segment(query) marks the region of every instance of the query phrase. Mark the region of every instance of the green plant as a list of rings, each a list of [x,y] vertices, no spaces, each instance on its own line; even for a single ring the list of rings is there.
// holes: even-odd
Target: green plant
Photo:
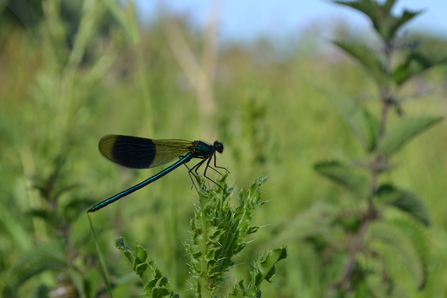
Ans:
[[[191,239],[185,243],[186,250],[189,262],[192,289],[195,297],[217,297],[215,293],[224,280],[224,274],[233,268],[235,264],[234,258],[247,246],[247,236],[255,233],[259,227],[250,224],[255,210],[264,204],[261,200],[260,185],[266,181],[266,177],[257,178],[247,191],[241,191],[238,196],[237,205],[231,206],[230,200],[232,191],[225,182],[226,176],[222,177],[213,189],[207,189],[204,180],[195,175],[199,187],[197,191],[199,195],[199,199],[194,217],[191,221]],[[122,238],[116,238],[116,245],[126,256],[132,264],[134,270],[144,283],[144,297],[180,297],[172,288],[168,278],[163,275],[154,260],[147,261],[147,251],[138,244],[134,250],[126,246]],[[250,275],[250,280],[247,284],[241,279],[237,281],[233,288],[225,297],[261,297],[262,293],[260,289],[261,283],[265,280],[270,282],[275,274],[275,264],[282,259],[286,258],[287,254],[286,248],[282,247],[269,250],[254,262]]]
[[[104,16],[104,10],[98,1],[78,3],[80,22],[75,35],[71,41],[71,23],[63,18],[61,1],[42,1],[42,10],[44,19],[39,22],[29,36],[24,34],[31,51],[40,52],[39,60],[40,67],[33,69],[33,77],[29,86],[20,86],[27,90],[27,97],[21,100],[28,103],[20,111],[22,119],[12,126],[14,130],[8,131],[8,139],[21,154],[22,177],[27,182],[22,193],[6,196],[5,205],[8,209],[9,216],[2,218],[1,227],[6,227],[7,237],[12,240],[8,246],[13,249],[5,255],[5,262],[0,274],[0,297],[20,297],[34,295],[34,297],[48,297],[64,288],[73,295],[79,295],[83,297],[94,297],[100,284],[92,268],[96,268],[93,251],[88,244],[89,232],[82,220],[83,209],[94,202],[90,195],[81,190],[81,180],[77,174],[79,161],[74,152],[88,139],[84,133],[91,112],[93,87],[100,81],[110,66],[117,53],[119,38],[101,35],[99,23]],[[103,42],[106,47],[99,49],[95,48]],[[10,121],[8,113],[4,113],[6,119]]]
[[[394,156],[414,138],[443,119],[437,116],[406,116],[402,105],[406,99],[398,94],[408,80],[430,68],[447,63],[447,53],[436,54],[423,52],[416,48],[405,46],[398,34],[399,29],[409,21],[421,13],[404,10],[400,16],[393,15],[392,11],[395,1],[389,0],[382,3],[370,0],[332,1],[360,11],[369,18],[380,40],[380,48],[375,50],[365,45],[338,40],[333,43],[356,60],[366,71],[377,87],[380,113],[376,116],[363,101],[347,99],[335,92],[325,89],[321,91],[334,103],[365,152],[365,161],[343,162],[339,160],[324,161],[316,163],[314,168],[320,174],[351,192],[356,201],[349,203],[317,205],[306,212],[308,219],[326,218],[320,226],[310,229],[304,237],[322,257],[323,280],[327,283],[326,297],[374,297],[395,296],[424,288],[427,276],[428,242],[422,226],[430,225],[430,218],[423,200],[413,191],[396,186],[389,181],[390,176],[385,174],[395,169]],[[403,286],[402,275],[408,278],[404,281],[413,280],[414,287]],[[398,119],[393,119],[391,113],[394,109]],[[398,266],[405,268],[406,274],[401,270],[395,271]]]

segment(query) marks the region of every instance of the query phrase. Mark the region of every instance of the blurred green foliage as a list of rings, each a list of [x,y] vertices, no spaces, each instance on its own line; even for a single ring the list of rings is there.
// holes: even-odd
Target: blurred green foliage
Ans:
[[[58,1],[42,1],[42,21],[32,28],[17,26],[3,18],[0,23],[0,174],[0,291],[3,297],[39,297],[59,287],[82,289],[85,297],[96,297],[105,292],[85,208],[90,201],[97,202],[153,174],[157,170],[137,171],[118,168],[101,157],[97,150],[97,142],[105,134],[124,134],[155,138],[178,138],[211,142],[217,139],[225,143],[225,154],[219,155],[219,163],[231,171],[228,182],[238,188],[247,187],[254,177],[269,174],[269,180],[263,187],[263,198],[268,201],[268,207],[257,210],[255,222],[264,225],[237,262],[249,264],[266,248],[288,245],[288,261],[278,264],[275,285],[264,285],[264,297],[319,297],[327,284],[321,284],[321,267],[325,265],[317,252],[320,243],[303,241],[306,230],[325,224],[324,218],[316,217],[308,207],[318,202],[320,210],[330,205],[356,207],[355,202],[337,186],[327,183],[314,172],[313,163],[325,157],[343,161],[362,154],[362,149],[353,139],[341,117],[319,88],[336,90],[354,96],[375,97],[374,82],[348,58],[331,46],[320,47],[317,33],[303,34],[301,39],[284,41],[290,47],[285,55],[267,36],[251,44],[228,43],[219,47],[212,98],[215,107],[209,115],[197,99],[196,87],[189,81],[167,38],[166,23],[176,24],[198,61],[205,50],[204,33],[196,30],[183,17],[164,14],[140,28],[138,44],[133,41],[119,23],[112,20],[105,5],[98,1],[84,1],[79,7],[79,25],[63,17]],[[171,279],[171,283],[187,297],[188,268],[185,264],[184,241],[197,198],[185,171],[177,170],[154,184],[92,215],[115,297],[138,297],[142,286],[124,258],[114,246],[113,239],[121,235],[129,243],[140,243]],[[427,264],[429,276],[422,292],[413,287],[404,293],[410,297],[444,297],[447,292],[447,243],[446,194],[447,160],[445,153],[447,124],[443,122],[406,147],[400,155],[396,170],[386,175],[402,188],[410,188],[423,197],[431,218],[432,226],[423,232],[429,240]],[[402,97],[417,93],[426,94],[423,100],[407,102],[405,112],[409,114],[446,116],[446,69],[438,68],[410,80],[401,91]],[[393,263],[393,253],[382,248],[403,284],[411,278],[398,262]],[[425,47],[432,49],[446,47],[446,40],[415,37]],[[241,266],[230,272],[229,278],[250,274]],[[141,66],[147,73],[142,85]],[[329,279],[338,272],[324,272]],[[143,54],[144,66],[138,56],[138,50]],[[389,121],[397,121],[397,113]]]

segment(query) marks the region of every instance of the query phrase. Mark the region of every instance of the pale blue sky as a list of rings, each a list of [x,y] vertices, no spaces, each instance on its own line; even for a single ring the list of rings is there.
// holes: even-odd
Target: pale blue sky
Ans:
[[[327,0],[218,0],[220,7],[219,33],[222,38],[249,40],[264,33],[279,37],[299,31],[314,24],[325,22],[329,20],[344,20],[354,27],[365,28],[369,25],[363,15],[347,7],[333,4]],[[397,12],[401,12],[403,7],[416,10],[425,8],[425,13],[411,21],[408,27],[409,31],[413,28],[434,30],[447,37],[447,0],[401,0],[396,3]],[[201,0],[134,0],[138,9],[140,18],[149,20],[153,18],[159,6],[164,6],[176,12],[187,15],[199,26],[204,23],[208,15],[211,1]]]

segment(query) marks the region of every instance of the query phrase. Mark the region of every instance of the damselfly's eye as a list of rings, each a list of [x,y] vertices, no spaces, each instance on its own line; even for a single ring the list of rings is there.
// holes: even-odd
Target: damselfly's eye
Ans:
[[[224,148],[224,146],[221,142],[215,141],[213,147],[214,145],[215,150],[220,153],[222,153]]]

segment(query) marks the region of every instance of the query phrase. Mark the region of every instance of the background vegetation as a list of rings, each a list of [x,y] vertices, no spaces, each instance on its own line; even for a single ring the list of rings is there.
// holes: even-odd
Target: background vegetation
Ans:
[[[253,257],[272,247],[288,245],[287,261],[278,263],[275,284],[262,285],[265,297],[320,297],[337,278],[337,273],[325,269],[327,260],[314,241],[307,241],[304,231],[316,229],[322,220],[302,216],[320,204],[332,204],[356,209],[358,203],[339,186],[328,183],[314,171],[314,163],[323,159],[353,160],[365,156],[341,117],[321,88],[359,99],[377,96],[374,81],[348,57],[329,44],[323,46],[318,31],[304,32],[299,39],[284,40],[287,51],[268,35],[250,44],[228,43],[217,46],[214,21],[204,30],[192,27],[188,19],[164,12],[153,22],[137,27],[130,5],[119,10],[113,1],[30,1],[35,7],[32,22],[22,22],[11,5],[3,7],[0,25],[0,174],[0,291],[3,297],[37,297],[60,288],[75,290],[85,297],[98,297],[105,292],[86,209],[93,204],[144,179],[158,170],[136,171],[119,168],[101,158],[96,144],[103,135],[112,133],[161,138],[199,139],[210,143],[217,139],[225,143],[225,153],[218,156],[219,163],[231,171],[226,183],[246,189],[256,177],[269,174],[268,180],[262,187],[262,197],[269,202],[256,212],[255,223],[263,226],[237,262],[250,265]],[[122,235],[126,242],[142,244],[148,253],[171,279],[171,285],[188,298],[188,268],[185,264],[184,241],[189,237],[187,227],[193,214],[197,194],[190,190],[190,179],[186,177],[186,170],[177,170],[159,181],[91,215],[115,297],[137,297],[141,292],[141,285],[121,252],[114,247],[114,238]],[[385,177],[401,187],[412,189],[424,199],[431,219],[430,228],[418,227],[424,236],[420,241],[427,251],[424,255],[423,284],[415,283],[404,262],[392,261],[397,252],[388,251],[392,274],[403,289],[387,294],[402,297],[445,297],[447,293],[447,206],[444,202],[447,191],[446,123],[442,122],[403,149],[395,163],[396,169]],[[402,98],[423,93],[423,98],[406,102],[404,114],[445,116],[447,112],[446,93],[446,67],[435,69],[409,81],[400,91]],[[446,41],[426,34],[410,36],[428,50],[446,49]],[[334,35],[338,38],[365,41],[349,32],[347,24],[335,24]],[[246,266],[237,266],[228,277],[229,281],[248,274]],[[391,211],[383,216],[402,218],[413,225],[419,224]],[[366,105],[379,114],[377,103],[367,101]],[[399,119],[396,113],[391,116],[390,122]]]

